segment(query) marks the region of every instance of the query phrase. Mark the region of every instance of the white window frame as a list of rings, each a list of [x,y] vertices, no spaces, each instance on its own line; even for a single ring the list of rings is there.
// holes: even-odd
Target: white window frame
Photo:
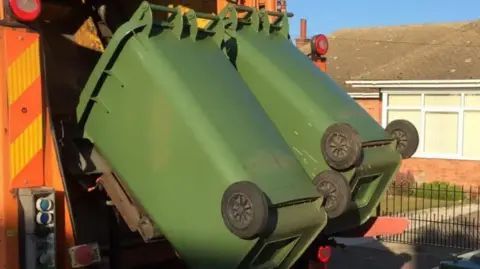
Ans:
[[[420,136],[419,150],[411,157],[416,158],[450,159],[455,160],[468,160],[479,161],[480,157],[463,157],[463,151],[464,119],[464,111],[480,111],[480,107],[471,107],[465,108],[465,94],[480,93],[480,87],[475,87],[462,88],[458,85],[457,89],[433,88],[418,89],[394,88],[383,90],[381,91],[382,97],[382,126],[385,128],[387,124],[387,111],[392,110],[409,111],[407,110],[421,111],[421,130],[418,130],[421,137]],[[458,154],[434,154],[424,153],[425,116],[427,112],[457,112],[459,117],[458,136]],[[442,107],[428,108],[424,106],[425,94],[461,94],[461,107]],[[402,95],[401,94],[421,94],[421,105],[419,106],[406,107],[400,106],[388,106],[388,94]]]

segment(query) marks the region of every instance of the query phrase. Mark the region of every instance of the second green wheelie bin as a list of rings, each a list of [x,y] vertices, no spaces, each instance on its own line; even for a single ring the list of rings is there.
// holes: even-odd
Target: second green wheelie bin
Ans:
[[[346,229],[353,228],[365,222],[375,210],[401,162],[401,152],[405,156],[414,152],[418,144],[418,135],[412,124],[406,121],[397,121],[387,128],[389,134],[341,88],[299,51],[288,38],[288,14],[233,6],[227,7],[221,14],[230,21],[226,28],[225,53],[273,121],[320,192],[324,193],[326,198],[325,208],[330,219],[327,227],[332,233]],[[241,19],[237,18],[239,9],[248,13]],[[406,134],[402,139],[394,135],[398,133]],[[276,18],[273,22],[269,20],[272,16]]]
[[[131,194],[151,217],[161,232],[191,268],[219,269],[240,268],[290,268],[326,225],[327,217],[322,207],[323,196],[318,192],[261,106],[220,49],[224,32],[223,22],[216,16],[192,12],[181,14],[180,8],[168,8],[144,2],[128,22],[117,30],[98,63],[83,91],[77,110],[79,127],[82,132],[82,138],[90,140]],[[208,29],[197,29],[196,16],[213,20]],[[171,13],[167,21],[153,21],[152,11]]]

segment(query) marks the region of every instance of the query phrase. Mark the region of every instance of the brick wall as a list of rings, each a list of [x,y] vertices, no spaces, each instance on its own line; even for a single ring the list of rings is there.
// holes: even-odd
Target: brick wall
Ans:
[[[381,113],[382,108],[381,101],[378,99],[356,99],[357,103],[371,115],[377,122],[381,123]]]
[[[434,159],[410,158],[412,159],[403,160],[402,166],[399,171],[403,173],[412,172],[416,182],[431,182],[435,181],[448,182],[455,184],[464,186],[468,188],[470,186],[474,187],[475,189],[480,186],[480,167],[479,162],[475,161],[454,160]]]
[[[453,160],[437,159],[433,159],[411,158],[412,159],[403,160],[402,167],[400,168],[400,172],[405,173],[409,172],[413,174],[417,182],[431,182],[436,181],[449,182],[467,187],[472,186],[476,188],[480,185],[480,162],[474,161]],[[380,123],[382,111],[381,101],[378,99],[357,99],[356,101],[375,119]]]

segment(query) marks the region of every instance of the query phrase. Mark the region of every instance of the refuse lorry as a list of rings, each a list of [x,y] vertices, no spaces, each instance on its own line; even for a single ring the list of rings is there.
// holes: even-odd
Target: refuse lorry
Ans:
[[[3,129],[0,196],[0,266],[11,269],[29,268],[107,268],[118,269],[165,268],[303,268],[314,261],[327,261],[323,251],[334,243],[324,236],[328,223],[326,194],[316,188],[278,125],[224,50],[229,27],[248,21],[251,13],[267,9],[271,18],[286,15],[284,3],[279,12],[274,1],[244,1],[245,7],[223,1],[209,2],[191,1],[191,10],[178,6],[178,1],[158,1],[154,4],[140,1],[72,1],[8,0],[0,4],[0,68],[2,100],[0,125]],[[342,233],[346,236],[373,235],[392,220],[371,217],[370,221]],[[397,231],[404,229],[406,221],[395,218]]]

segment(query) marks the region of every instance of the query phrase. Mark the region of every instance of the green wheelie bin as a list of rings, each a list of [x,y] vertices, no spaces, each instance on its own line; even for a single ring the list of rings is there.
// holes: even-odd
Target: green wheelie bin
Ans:
[[[117,30],[91,75],[77,106],[78,123],[82,138],[90,141],[133,196],[190,268],[220,269],[237,268],[290,268],[326,225],[327,216],[322,207],[323,199],[266,113],[221,50],[225,26],[220,17],[191,11],[182,15],[180,8],[168,8],[143,2],[131,19]],[[197,29],[196,17],[209,19],[213,21],[206,29]],[[153,21],[153,11],[170,13],[167,21]]]
[[[335,83],[292,44],[288,37],[288,14],[235,6],[231,5],[221,12],[221,16],[231,21],[226,28],[225,53],[273,121],[320,192],[324,193],[326,200],[324,207],[330,219],[325,231],[334,232],[355,227],[364,223],[375,210],[401,162],[401,154],[405,157],[410,157],[415,151],[418,144],[418,134],[412,124],[407,121],[396,121],[387,127],[387,132],[341,88]],[[240,10],[247,13],[241,20],[238,15]],[[276,17],[274,21],[270,22],[269,17]]]

